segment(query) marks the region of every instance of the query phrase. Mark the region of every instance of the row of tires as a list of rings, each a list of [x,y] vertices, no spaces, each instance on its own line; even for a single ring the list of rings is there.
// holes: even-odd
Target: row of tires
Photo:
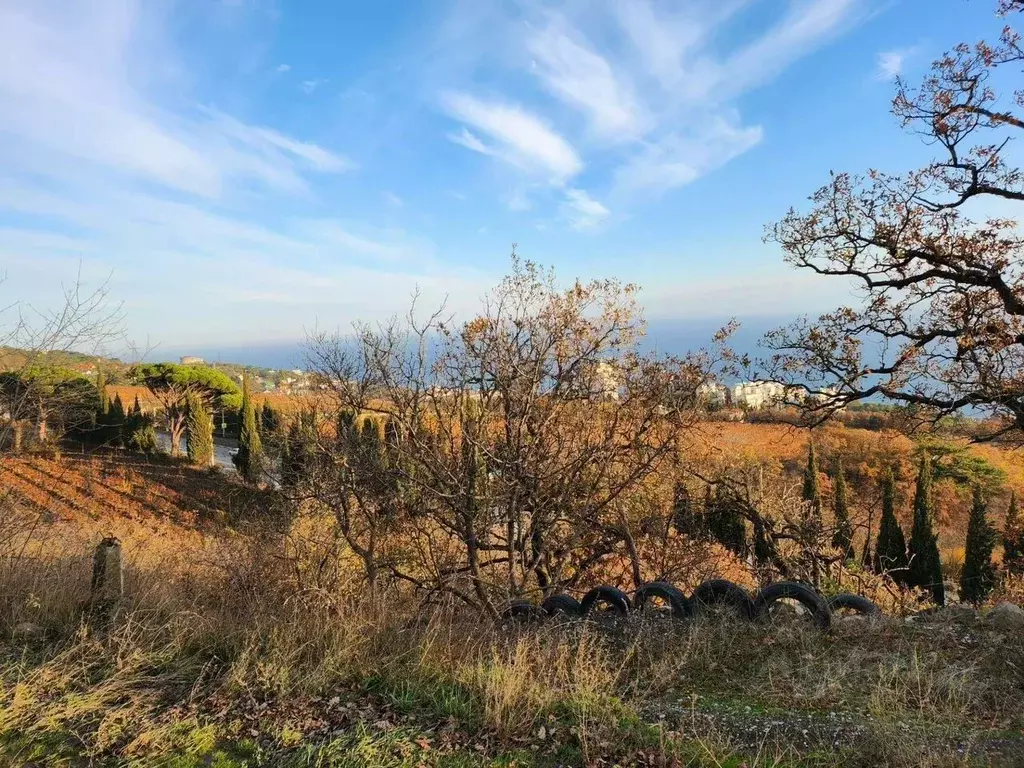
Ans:
[[[671,613],[672,617],[685,620],[726,608],[745,620],[764,620],[777,612],[784,601],[795,601],[819,628],[828,629],[833,613],[846,612],[864,616],[878,616],[882,612],[873,602],[861,596],[849,593],[839,594],[826,599],[810,586],[796,582],[778,582],[767,586],[752,595],[735,583],[722,579],[714,579],[702,583],[689,597],[669,582],[651,582],[638,589],[631,598],[623,591],[611,586],[599,586],[592,589],[579,600],[567,594],[557,594],[546,597],[539,605],[527,600],[514,600],[503,614],[508,619],[525,620],[556,616],[569,617],[589,617],[597,613],[620,615],[657,609]]]

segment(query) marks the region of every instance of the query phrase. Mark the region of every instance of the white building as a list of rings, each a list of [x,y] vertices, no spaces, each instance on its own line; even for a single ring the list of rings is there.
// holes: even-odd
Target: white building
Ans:
[[[787,400],[796,401],[800,399],[799,394],[801,390],[777,382],[762,381],[758,382],[742,382],[733,386],[731,390],[732,405],[751,410],[757,410],[775,407],[782,404]]]

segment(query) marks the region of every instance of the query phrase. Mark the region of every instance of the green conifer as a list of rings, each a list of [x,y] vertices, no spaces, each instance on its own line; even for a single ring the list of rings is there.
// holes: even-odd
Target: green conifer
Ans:
[[[1003,549],[1003,567],[1006,573],[1016,575],[1024,575],[1024,523],[1019,512],[1016,493],[1012,492],[1005,520],[1002,539]]]
[[[804,473],[802,492],[802,498],[809,506],[811,515],[820,519],[821,507],[821,499],[815,446],[812,440],[809,444],[807,464]]]
[[[944,605],[944,585],[936,534],[934,528],[931,461],[927,454],[923,454],[920,463],[914,501],[914,519],[908,549],[910,560],[907,580],[909,585],[921,588],[930,592],[934,602],[939,605]]]
[[[833,484],[834,504],[834,520],[835,528],[832,540],[833,546],[842,553],[844,560],[848,560],[854,557],[853,540],[853,530],[849,515],[847,488],[841,458],[837,458],[835,464],[835,471]]]
[[[980,484],[975,485],[972,509],[969,518],[964,561],[960,584],[960,597],[962,601],[978,604],[982,602],[995,585],[996,570],[991,558],[995,542],[995,532],[988,522],[986,514],[986,504]]]
[[[907,548],[905,538],[895,513],[895,480],[891,469],[882,478],[882,512],[876,544],[874,563],[875,571],[880,574],[890,573],[897,583],[905,584],[907,574]]]
[[[245,481],[252,484],[257,484],[262,480],[264,464],[264,459],[254,402],[251,395],[248,373],[243,374],[242,403],[240,410],[240,425],[239,446],[234,458],[236,468]]]
[[[196,395],[189,395],[187,399],[186,432],[187,455],[190,462],[199,466],[212,466],[214,462],[213,423],[211,414],[204,401]]]

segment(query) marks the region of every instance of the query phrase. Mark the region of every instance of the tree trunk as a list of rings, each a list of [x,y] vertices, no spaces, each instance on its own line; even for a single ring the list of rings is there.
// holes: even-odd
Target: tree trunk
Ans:
[[[171,447],[170,456],[175,457],[180,455],[180,444],[184,429],[184,416],[174,415],[168,415],[168,429],[171,441]]]

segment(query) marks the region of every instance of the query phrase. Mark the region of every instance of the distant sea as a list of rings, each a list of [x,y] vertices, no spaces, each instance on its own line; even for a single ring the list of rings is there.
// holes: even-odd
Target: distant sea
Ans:
[[[148,360],[159,361],[166,360],[175,361],[182,355],[196,355],[210,362],[236,363],[256,367],[278,369],[306,369],[305,352],[302,340],[291,342],[237,344],[184,347],[160,346],[147,356]],[[670,320],[654,319],[648,321],[647,335],[642,345],[645,350],[653,350],[666,354],[682,355],[709,346],[713,335],[726,323],[727,319]],[[785,322],[784,318],[760,318],[746,321],[732,339],[732,346],[739,354],[758,355],[758,341],[766,331]]]

